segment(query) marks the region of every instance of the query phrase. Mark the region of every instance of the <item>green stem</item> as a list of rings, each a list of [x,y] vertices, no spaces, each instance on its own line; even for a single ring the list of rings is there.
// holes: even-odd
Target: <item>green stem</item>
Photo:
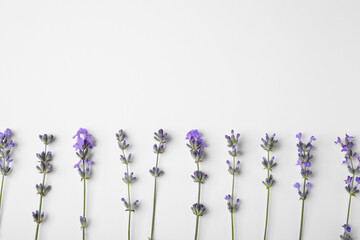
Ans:
[[[195,236],[195,240],[197,240],[198,232],[198,228],[199,216],[197,216],[196,219],[196,223]]]
[[[0,198],[0,211],[1,209],[2,199],[3,187],[5,175],[3,172],[1,187]],[[5,166],[5,156],[3,152],[5,151],[3,150],[5,149],[1,148],[2,149],[1,153],[2,151],[3,166]]]
[[[234,225],[233,216],[233,212],[231,212],[231,220],[232,234],[232,240],[234,240]]]
[[[151,235],[150,240],[153,240],[154,225],[155,217],[156,201],[156,196],[157,182],[157,178],[155,175],[154,184],[153,203],[153,211],[152,218]],[[156,158],[156,168],[158,168],[159,154],[159,150],[158,150]],[[162,141],[160,141],[159,145],[159,149],[162,143]]]
[[[83,189],[84,187],[83,192],[83,218],[85,218],[86,208],[86,179],[84,176]],[[82,236],[83,240],[85,240],[85,226],[82,230]],[[85,175],[85,161],[83,158],[83,169]]]
[[[39,214],[40,215],[41,215],[42,207],[43,195],[40,195],[39,212],[38,210]],[[36,231],[35,240],[39,239],[38,238],[38,234],[40,222],[37,223]],[[43,178],[42,185],[45,186],[44,183],[45,185],[45,181],[46,173],[43,173]]]
[[[352,196],[350,193],[348,206],[347,217],[346,226],[348,226],[350,213],[350,209]]]
[[[268,219],[269,205],[270,187],[269,189],[268,187],[267,192],[267,200],[266,215],[265,229],[264,234],[264,240],[266,240],[267,232]],[[270,160],[269,151],[267,151],[268,155],[267,153],[267,158],[268,162]],[[270,171],[268,168],[267,170],[267,175],[268,179],[270,175]]]
[[[304,195],[305,196],[302,200],[302,205],[301,218],[300,231],[299,236],[299,240],[303,239],[302,238],[302,234],[303,222],[304,209],[305,201],[306,196]],[[305,194],[305,191],[306,179],[304,179],[303,188],[303,194]]]
[[[128,230],[128,240],[130,240],[130,236],[131,216],[132,209],[130,207],[129,211],[129,215]],[[127,186],[128,190],[128,196],[129,206],[131,206],[131,200],[130,189],[130,185],[128,182]],[[126,165],[127,169],[127,173],[129,176],[128,164]]]
[[[42,207],[43,196],[41,193],[40,197],[39,210],[38,209],[39,216],[41,215]],[[37,240],[38,239],[38,235],[40,222],[38,222],[37,225],[36,229],[35,240]],[[43,176],[42,185],[45,189],[45,185],[46,173],[43,173]],[[47,146],[45,143],[45,155],[46,157],[47,150]]]
[[[131,228],[130,230],[131,216],[131,210],[129,211],[128,226],[128,240],[130,240],[130,232]]]
[[[199,216],[197,216],[196,219],[195,237],[194,239],[197,240],[198,232],[198,228]],[[197,203],[200,204],[201,187],[201,184],[199,181],[198,186],[198,199]],[[197,162],[197,170],[200,171],[199,164],[199,162]]]
[[[153,205],[153,210],[152,221],[151,234],[151,238],[149,239],[153,240],[153,235],[154,225],[155,215],[156,199],[156,189],[157,177],[155,177],[154,184],[154,190]]]
[[[265,240],[267,235],[267,232],[268,218],[269,202],[270,188],[268,188],[267,191],[267,200],[266,215],[266,221],[265,225],[264,240]]]
[[[129,213],[128,220],[128,240],[130,240],[131,234],[131,215],[132,209],[131,200],[130,189],[130,185],[128,182],[127,186],[128,194]],[[128,164],[127,162],[126,167],[127,174],[129,177],[129,169]],[[124,158],[125,157],[126,158],[125,152],[126,151],[122,150]]]
[[[349,201],[348,205],[347,218],[346,225],[347,227],[349,223],[350,211],[352,196],[353,195],[349,194]],[[351,184],[351,190],[353,187],[355,176],[355,174],[353,174]],[[354,168],[353,165],[352,159],[350,156],[350,160],[352,168]]]
[[[2,178],[1,188],[0,195],[0,211],[1,209],[2,197],[3,189],[4,179],[5,175],[3,175]]]
[[[231,194],[232,207],[234,207],[234,194],[235,178],[235,174],[234,172],[232,179],[232,196]],[[231,212],[231,220],[232,236],[232,240],[234,240],[234,223],[233,216],[234,208]],[[235,168],[235,157],[233,157],[233,165]]]
[[[35,238],[35,240],[39,239],[38,238],[39,224],[38,222],[37,224]]]
[[[201,193],[200,195],[201,188],[201,184],[199,181],[198,186],[198,202],[196,203],[200,204],[200,197]]]

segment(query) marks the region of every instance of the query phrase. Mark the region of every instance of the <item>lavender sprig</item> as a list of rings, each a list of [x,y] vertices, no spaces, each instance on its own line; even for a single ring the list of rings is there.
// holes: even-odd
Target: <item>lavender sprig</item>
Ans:
[[[158,143],[153,145],[153,150],[156,155],[156,166],[149,170],[150,174],[154,177],[154,185],[153,210],[152,219],[151,234],[149,238],[147,239],[153,240],[154,226],[155,219],[156,199],[157,180],[157,176],[158,177],[164,174],[164,172],[158,168],[159,159],[159,155],[163,153],[165,150],[165,145],[168,141],[168,137],[167,133],[162,130],[164,129],[159,129],[158,132],[154,132],[154,138]]]
[[[197,165],[197,169],[192,176],[194,182],[198,183],[198,196],[197,203],[193,204],[191,208],[192,212],[196,216],[195,239],[196,240],[197,240],[198,232],[198,227],[199,217],[203,215],[206,210],[205,206],[202,204],[200,202],[201,185],[207,177],[206,173],[201,172],[200,169],[199,163],[203,160],[204,154],[204,149],[206,146],[202,137],[199,133],[198,130],[192,130],[187,133],[187,135],[185,139],[189,140],[189,144],[186,144],[187,146],[190,150],[191,155],[195,161],[196,165]]]
[[[238,132],[235,137],[234,130],[231,130],[231,132],[230,136],[226,135],[225,136],[226,142],[227,140],[227,145],[230,149],[228,152],[229,154],[232,158],[232,164],[228,159],[226,162],[228,166],[228,171],[232,176],[232,193],[225,196],[225,200],[227,201],[227,208],[229,211],[231,215],[231,224],[232,236],[232,240],[234,240],[234,223],[233,216],[235,211],[237,211],[239,204],[240,199],[238,199],[234,202],[235,175],[239,174],[240,170],[239,168],[240,164],[240,160],[236,162],[236,158],[239,154],[239,152],[237,149],[239,141],[240,135]]]
[[[349,194],[349,200],[347,213],[346,224],[342,225],[344,229],[343,235],[340,235],[340,239],[345,240],[352,240],[351,233],[351,228],[349,224],[350,210],[352,197],[358,195],[359,191],[358,187],[360,183],[360,177],[354,177],[360,174],[360,158],[355,151],[353,151],[354,144],[353,139],[355,138],[346,134],[343,142],[339,136],[335,142],[335,144],[340,144],[341,148],[341,152],[345,152],[345,160],[341,163],[346,165],[348,170],[351,175],[346,178],[345,182],[346,186],[345,187],[346,192]],[[356,168],[352,159],[358,157],[358,162]]]
[[[312,142],[316,140],[315,136],[311,136],[309,142],[305,144],[305,143],[301,141],[302,135],[303,134],[299,133],[295,136],[297,137],[299,141],[297,145],[298,149],[298,158],[297,163],[296,165],[300,166],[301,170],[301,175],[304,180],[303,184],[303,188],[302,191],[300,190],[301,186],[298,182],[294,184],[294,188],[296,188],[300,197],[300,200],[302,200],[301,223],[300,226],[299,240],[301,240],[302,236],[304,209],[305,201],[307,198],[311,184],[308,180],[312,173],[310,170],[311,165],[310,161],[312,158],[311,151],[313,148]]]
[[[38,210],[32,213],[33,218],[35,223],[37,224],[36,228],[35,239],[36,240],[38,239],[39,227],[44,218],[44,212],[42,212],[42,206],[43,198],[51,189],[51,185],[45,185],[45,182],[46,176],[52,169],[52,163],[51,165],[52,157],[52,152],[48,151],[47,150],[47,145],[52,142],[54,138],[53,135],[49,135],[45,134],[43,135],[39,135],[40,140],[44,143],[44,150],[41,154],[37,153],[36,155],[39,161],[39,165],[37,166],[36,167],[39,172],[39,173],[43,175],[42,179],[42,183],[36,185],[37,194],[41,195],[40,196],[40,201]]]
[[[268,134],[267,133],[265,139],[261,138],[262,142],[261,146],[267,153],[267,158],[263,157],[262,165],[264,166],[264,169],[267,169],[267,177],[264,182],[263,180],[262,182],[265,186],[267,190],[267,201],[265,226],[264,235],[264,240],[266,240],[267,232],[268,221],[269,205],[270,189],[275,182],[274,178],[273,177],[269,172],[273,170],[271,169],[277,165],[274,161],[274,157],[273,155],[270,160],[270,156],[270,152],[272,152],[276,146],[279,140],[275,140],[275,134],[273,134],[270,138]]]
[[[135,212],[135,209],[139,203],[138,199],[132,203],[131,202],[130,188],[130,184],[134,182],[136,178],[132,172],[130,174],[129,169],[129,165],[132,161],[132,157],[131,153],[126,156],[125,151],[129,146],[129,145],[126,141],[126,136],[123,130],[121,129],[116,134],[116,138],[118,142],[118,145],[122,152],[122,155],[120,155],[120,159],[122,163],[126,165],[126,173],[125,171],[123,180],[125,184],[127,184],[128,195],[128,199],[126,202],[125,198],[120,199],[123,203],[125,207],[125,211],[129,211],[128,224],[128,240],[130,240],[131,218],[132,211],[133,212]]]
[[[0,208],[1,210],[2,198],[3,188],[5,176],[10,172],[11,168],[10,167],[10,163],[14,160],[10,158],[10,154],[11,150],[14,146],[13,142],[10,138],[12,134],[13,133],[9,130],[11,129],[6,129],[3,134],[0,131],[0,171],[2,175],[1,189],[0,192]]]
[[[80,159],[78,163],[73,166],[77,169],[83,183],[83,214],[80,218],[80,223],[82,231],[82,239],[85,240],[85,231],[87,219],[85,215],[86,211],[86,180],[90,179],[90,167],[95,163],[89,160],[90,150],[95,146],[93,142],[92,137],[85,128],[80,128],[77,132],[72,138],[76,138],[76,143],[72,146],[76,149],[76,154]]]

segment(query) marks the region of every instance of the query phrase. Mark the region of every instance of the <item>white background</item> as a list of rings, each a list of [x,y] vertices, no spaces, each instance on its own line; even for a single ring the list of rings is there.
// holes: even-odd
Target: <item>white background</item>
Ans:
[[[307,140],[312,134],[318,139],[315,143],[311,192],[306,204],[303,239],[339,239],[346,216],[348,197],[343,187],[347,172],[345,166],[341,166],[343,155],[334,143],[336,137],[347,133],[360,137],[359,99],[360,1],[277,1],[198,1],[155,1],[3,0],[0,4],[0,85],[1,106],[0,129],[11,128],[14,133],[13,170],[6,180],[0,223],[0,238],[6,240],[33,239],[36,230],[30,213],[37,209],[39,199],[34,186],[42,180],[35,168],[37,163],[35,153],[43,150],[43,145],[38,139],[38,133],[53,133],[57,139],[49,148],[54,154],[54,170],[46,180],[54,188],[45,199],[46,220],[41,226],[40,239],[81,239],[79,218],[82,210],[82,186],[79,175],[73,167],[77,160],[72,137],[80,126],[87,128],[97,141],[91,158],[96,164],[93,168],[93,176],[88,185],[88,240],[109,239],[127,239],[127,217],[120,199],[126,196],[126,185],[120,180],[126,167],[120,163],[115,133],[120,128],[125,129],[135,160],[131,167],[139,179],[132,187],[132,196],[142,202],[132,221],[132,239],[146,239],[150,234],[153,180],[148,171],[156,162],[152,152],[153,132],[163,127],[171,138],[160,160],[160,167],[167,173],[159,180],[155,240],[193,239],[195,222],[190,206],[196,201],[197,187],[189,177],[196,167],[185,145],[185,133],[194,128],[200,129],[208,146],[207,157],[200,167],[210,176],[203,186],[202,200],[209,210],[200,223],[200,239],[231,239],[230,215],[226,209],[225,194],[230,193],[231,181],[225,162],[228,158],[225,136],[232,128],[241,133],[241,174],[236,181],[236,196],[241,199],[241,206],[235,217],[237,239],[263,239],[266,191],[261,182],[267,173],[260,164],[264,152],[260,147],[260,139],[267,132],[277,134],[280,144],[275,153],[278,164],[273,173],[277,183],[272,189],[268,240],[298,239],[301,203],[293,184],[301,179],[299,169],[296,165],[297,154],[295,134],[302,130]],[[355,238],[360,240],[360,201],[355,198],[352,205],[351,224]]]

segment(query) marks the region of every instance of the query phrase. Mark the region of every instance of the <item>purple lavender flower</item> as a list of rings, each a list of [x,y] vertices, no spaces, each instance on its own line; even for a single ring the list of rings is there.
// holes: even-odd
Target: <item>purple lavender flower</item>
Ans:
[[[307,199],[311,185],[308,181],[312,173],[310,169],[311,165],[310,160],[314,157],[311,155],[311,151],[313,148],[312,142],[316,140],[315,136],[311,136],[309,141],[306,143],[302,142],[302,135],[303,134],[299,133],[295,136],[297,137],[299,141],[297,145],[298,151],[298,158],[297,163],[296,165],[300,166],[301,170],[300,171],[302,178],[304,179],[303,186],[302,190],[300,190],[300,184],[298,183],[295,184],[294,187],[297,188],[300,199],[301,200],[303,201],[302,206],[301,222],[300,227],[299,240],[301,240],[302,234],[303,219],[304,205],[304,201]]]
[[[154,167],[153,168],[149,170],[150,174],[155,177],[158,177],[164,174],[165,173],[158,168]]]
[[[2,174],[2,178],[0,196],[0,210],[1,208],[3,187],[5,178],[5,176],[7,176],[11,170],[10,163],[14,160],[10,158],[11,149],[15,146],[13,142],[10,138],[12,134],[13,133],[9,130],[11,129],[6,129],[3,134],[0,131],[0,173]]]
[[[227,160],[226,163],[228,166],[228,171],[231,175],[235,175],[240,173],[240,161],[238,161],[234,164],[231,164],[229,160]]]
[[[128,164],[132,162],[132,155],[130,152],[130,155],[129,153],[127,157],[126,157],[122,155],[120,155],[120,159],[123,164]]]
[[[276,134],[273,134],[270,138],[267,132],[265,138],[266,139],[262,138],[261,139],[263,143],[260,145],[265,151],[269,151],[269,152],[273,151],[275,147],[278,142],[278,140],[275,140],[275,138]]]
[[[77,138],[76,141],[76,143],[72,146],[77,150],[92,149],[94,146],[92,138],[90,134],[88,134],[86,129],[81,129],[83,130],[79,130],[78,133],[72,138]]]
[[[335,144],[339,144],[341,147],[341,152],[345,152],[344,158],[345,160],[341,163],[346,165],[349,172],[352,176],[348,176],[345,182],[346,186],[345,187],[346,192],[349,194],[349,202],[347,214],[347,219],[346,224],[343,225],[344,231],[343,235],[340,235],[340,239],[347,240],[353,239],[352,238],[350,233],[351,229],[349,225],[349,218],[351,201],[352,197],[355,197],[359,192],[358,187],[360,183],[360,178],[354,176],[360,173],[360,160],[357,154],[353,149],[354,145],[354,138],[346,133],[343,141],[339,136],[335,142]],[[358,162],[356,166],[353,160],[358,157]]]
[[[202,137],[199,133],[198,130],[191,130],[187,135],[185,139],[188,139],[190,143],[186,144],[190,149],[191,154],[194,159],[195,159],[195,163],[201,162],[204,156],[204,149],[206,146]]]
[[[239,137],[240,139],[240,135],[238,132],[235,137],[234,130],[231,130],[231,132],[230,136],[226,135],[225,136],[225,140],[226,138],[228,145],[226,145],[230,148],[232,148],[234,146],[236,147],[238,145]]]
[[[0,160],[0,164],[1,174],[2,172],[3,176],[6,176],[9,172],[11,170],[10,165],[10,163],[14,160],[9,158],[11,157],[7,156],[2,163]]]
[[[35,222],[38,224],[39,224],[43,221],[44,217],[44,213],[43,211],[40,215],[38,210],[37,209],[34,213],[33,211],[32,214],[34,221]]]
[[[92,137],[85,128],[80,128],[73,138],[77,138],[76,140],[76,144],[73,146],[76,150],[76,154],[79,158],[79,159],[78,163],[74,165],[74,168],[78,168],[77,169],[81,178],[81,180],[90,179],[90,168],[94,163],[95,162],[88,160],[89,156],[90,148],[91,150],[94,146],[93,142]]]
[[[356,182],[357,187],[360,183],[360,177],[356,177],[355,182],[356,180]]]
[[[193,175],[191,175],[192,178],[194,182],[203,183],[205,182],[203,181],[207,178],[207,174],[204,173],[200,171],[195,171]]]
[[[275,182],[275,180],[274,180],[272,175],[269,175],[269,177],[264,179],[266,180],[261,182],[265,185],[265,186],[268,190]]]
[[[205,214],[206,209],[204,205],[202,204],[195,203],[191,208],[191,211],[192,209],[194,215],[199,216],[203,216],[204,212]]]
[[[137,178],[133,176],[134,174],[132,171],[130,175],[126,172],[124,174],[124,178],[122,178],[123,182],[127,184],[133,183],[136,179]]]
[[[126,136],[123,130],[122,129],[118,131],[119,132],[115,134],[116,136],[116,140],[117,138],[119,148],[124,151],[126,149],[129,147],[129,144],[127,144],[125,139],[126,137]]]
[[[47,145],[53,141],[54,139],[53,135],[49,135],[49,136],[46,134],[42,134],[44,135],[39,135],[39,139],[46,145]]]
[[[344,235],[340,235],[340,239],[345,240],[353,240],[353,239],[350,234],[351,233],[349,233],[345,231],[343,234]]]
[[[305,144],[305,143],[301,141],[302,134],[300,133],[295,136],[299,139],[299,143],[297,144],[298,150],[298,158],[297,163],[296,165],[300,166],[301,170],[300,168],[301,176],[303,177],[304,181],[304,187],[303,185],[304,190],[302,191],[302,195],[300,196],[302,200],[306,200],[307,194],[303,193],[305,192],[305,188],[306,182],[309,178],[311,176],[312,172],[309,168],[311,167],[311,163],[310,160],[314,157],[311,155],[311,151],[313,148],[312,142],[316,140],[316,138],[312,136],[311,137],[308,143]]]
[[[51,172],[52,168],[52,165],[47,161],[40,161],[39,165],[36,166],[36,167],[40,174],[41,173],[47,173]]]
[[[163,129],[159,129],[158,132],[154,132],[154,138],[157,142],[165,144],[166,142],[167,144],[168,138],[168,134],[166,132],[165,133]]]
[[[195,240],[197,240],[198,232],[198,227],[199,217],[203,215],[206,210],[205,206],[204,205],[200,203],[200,193],[201,185],[204,181],[207,176],[206,174],[200,171],[200,162],[203,160],[204,156],[204,149],[206,146],[202,137],[198,130],[195,129],[188,132],[185,139],[190,141],[186,145],[190,150],[191,155],[195,161],[198,170],[193,173],[195,174],[191,176],[194,181],[194,182],[198,183],[198,196],[197,203],[193,204],[191,208],[193,212],[194,215],[196,215]]]
[[[229,194],[227,195],[226,195],[224,199],[228,201],[231,199],[231,195]]]
[[[349,176],[348,176],[346,180],[345,181],[346,184],[350,184],[351,183],[353,178]]]
[[[36,184],[36,187],[37,193],[41,195],[41,196],[45,196],[51,189],[51,185],[46,186],[40,183],[41,184]]]
[[[3,176],[5,176],[10,172],[11,168],[10,167],[10,163],[14,160],[10,158],[10,152],[14,145],[13,141],[10,138],[12,134],[10,130],[8,129],[6,129],[3,134],[0,131],[0,171]],[[1,205],[1,199],[0,201],[0,207]],[[1,197],[2,193],[1,195],[0,193],[0,199]]]
[[[156,144],[154,144],[153,149],[154,153],[157,153],[155,154],[159,153],[160,154],[164,152],[165,150],[165,148],[164,144],[162,144],[159,146]]]
[[[129,212],[128,233],[128,239],[130,240],[130,236],[131,220],[130,222],[132,212],[135,212],[135,209],[140,201],[137,200],[132,203],[131,204],[130,198],[131,200],[130,184],[132,184],[136,179],[133,172],[129,173],[129,165],[132,161],[132,155],[130,154],[126,155],[125,150],[129,148],[130,145],[126,142],[126,136],[125,132],[121,129],[115,134],[118,144],[119,148],[121,149],[122,153],[120,157],[121,162],[126,165],[126,171],[124,174],[124,178],[122,178],[123,182],[127,185],[128,191],[128,200],[125,200],[125,198],[120,198],[123,203],[125,207],[125,211]]]
[[[306,198],[308,193],[308,191],[311,186],[310,182],[309,184],[308,182],[305,186],[305,190],[303,191],[299,188],[301,187],[300,182],[299,184],[298,182],[294,184],[294,189],[295,187],[298,191],[299,197],[300,195],[300,200],[302,200]]]
[[[274,162],[275,157],[273,155],[272,158],[269,160],[264,157],[263,158],[262,164],[264,167],[266,169],[270,171],[272,171],[272,168],[276,166],[278,164]]]
[[[90,179],[90,165],[91,167],[94,163],[94,162],[87,159],[86,158],[84,162],[83,159],[80,159],[78,163],[74,165],[74,168],[77,168],[79,174],[81,178],[81,180],[86,179]],[[85,168],[85,172],[84,170]]]
[[[348,179],[344,181],[346,182],[344,183],[348,184],[345,186],[345,190],[351,195],[355,197],[358,192],[359,194],[359,190],[358,187],[360,182],[360,178],[358,177],[356,177],[355,181],[353,181],[353,177],[348,176]]]
[[[94,146],[92,138],[92,135],[88,134],[88,131],[84,128],[80,128],[77,133],[73,136],[73,138],[77,138],[77,142],[76,143],[73,147],[77,150],[85,148],[90,148],[91,150]]]
[[[1,133],[0,131],[0,138],[9,138],[12,133],[10,129],[6,128],[8,129],[5,129],[4,133]]]
[[[353,140],[355,138],[346,134],[345,138],[343,141],[338,137],[337,141],[335,141],[336,144],[340,144],[341,148],[342,148],[341,152],[345,152],[345,159],[342,163],[347,165],[348,172],[354,175],[360,174],[360,158],[358,157],[358,164],[356,165],[353,164],[353,159],[357,157],[358,156],[356,152],[355,153],[352,149],[354,145]]]
[[[81,227],[82,229],[86,228],[86,217],[80,216],[80,221]]]
[[[47,151],[45,155],[45,152],[39,153],[36,154],[36,155],[40,162],[48,162],[52,160],[52,152],[48,151],[48,153]],[[50,143],[49,141],[46,145]]]
[[[343,225],[342,226],[346,232],[350,233],[351,231],[351,227],[350,227],[345,224]]]
[[[164,153],[165,149],[165,144],[167,143],[168,139],[168,135],[163,129],[159,129],[158,132],[154,132],[154,139],[159,143],[154,144],[153,149],[153,150],[156,155],[156,164],[155,168],[158,168],[159,155],[163,153]]]
[[[138,205],[139,201],[137,200],[132,203],[134,204],[130,204],[123,198],[121,198],[121,200],[123,203],[125,207],[125,211],[128,211],[129,213],[131,212],[135,212],[135,207]]]
[[[129,205],[125,199],[123,198],[121,198],[121,200],[123,203],[126,209],[126,212],[129,208]]]
[[[85,159],[85,178],[88,179],[90,178],[90,166],[94,165],[94,162],[87,159]]]
[[[83,183],[84,199],[84,203],[87,201],[86,200],[86,194],[85,196],[86,188],[86,180],[90,179],[90,168],[94,163],[95,162],[89,160],[90,152],[91,149],[95,146],[92,137],[85,128],[80,128],[77,132],[72,138],[76,138],[76,143],[72,146],[76,149],[76,154],[79,158],[79,162],[73,166],[77,169]],[[83,239],[85,240],[86,217],[85,214],[86,213],[85,204],[83,205],[83,214],[80,218],[80,224],[81,226]]]
[[[75,168],[80,169],[80,165],[82,164],[83,160],[81,159],[78,161],[79,162],[75,164],[74,167]]]
[[[342,225],[343,229],[344,227],[344,231],[343,235],[340,235],[340,239],[345,240],[351,240],[353,239],[350,234],[351,230],[351,227],[346,224]]]
[[[233,200],[231,195],[229,194],[227,195],[226,195],[224,199],[227,201],[227,209],[228,209],[230,213],[236,212],[239,206],[239,203],[240,201],[238,197],[235,202]]]
[[[190,131],[187,133],[185,140],[186,138],[186,140],[189,139],[193,138],[197,139],[201,139],[202,137],[202,135],[200,135],[197,129],[195,129]]]

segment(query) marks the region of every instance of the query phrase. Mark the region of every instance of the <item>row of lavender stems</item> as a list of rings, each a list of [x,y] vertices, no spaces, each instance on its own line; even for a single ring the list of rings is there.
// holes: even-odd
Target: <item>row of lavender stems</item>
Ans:
[[[343,240],[352,240],[351,229],[349,222],[352,197],[355,197],[359,192],[360,177],[356,177],[360,172],[360,158],[357,153],[353,150],[354,144],[353,137],[346,134],[343,140],[338,137],[335,143],[341,145],[341,151],[345,153],[345,159],[343,163],[347,168],[350,174],[345,181],[345,190],[349,195],[349,199],[346,222],[342,227],[344,231],[340,238]],[[86,211],[86,181],[90,179],[90,167],[95,163],[89,160],[90,156],[90,150],[95,146],[92,137],[85,128],[80,128],[75,135],[76,142],[73,146],[79,159],[78,163],[73,166],[77,169],[83,184],[83,212],[80,218],[80,224],[82,231],[82,240],[86,239],[85,232],[87,219],[85,215]],[[187,133],[186,138],[188,141],[187,146],[190,150],[191,156],[195,160],[196,170],[191,176],[194,182],[198,184],[198,195],[197,202],[190,208],[196,217],[195,232],[194,240],[198,240],[199,223],[199,219],[206,211],[206,207],[201,202],[201,186],[207,177],[205,173],[200,170],[200,163],[204,158],[204,151],[206,144],[198,130],[194,129]],[[297,145],[298,149],[298,159],[296,165],[300,166],[300,171],[303,181],[302,190],[299,182],[295,183],[294,186],[297,190],[302,202],[299,240],[302,239],[304,216],[305,200],[307,199],[311,185],[309,179],[312,174],[310,169],[313,156],[310,151],[314,148],[312,143],[317,139],[313,135],[307,143],[302,142],[302,134],[300,133],[295,136],[299,141]],[[53,135],[44,134],[38,136],[44,145],[44,151],[36,154],[40,164],[35,167],[42,176],[42,182],[36,185],[36,189],[40,197],[38,210],[32,213],[36,227],[35,240],[38,239],[40,223],[44,221],[44,212],[42,212],[43,197],[51,190],[51,186],[45,183],[47,174],[51,172],[52,168],[52,153],[46,148],[54,139]],[[239,206],[239,198],[235,199],[235,176],[240,173],[240,161],[235,161],[240,153],[238,149],[240,134],[235,134],[233,129],[230,134],[225,136],[232,161],[227,160],[228,170],[232,177],[231,194],[227,194],[225,198],[231,218],[231,230],[232,240],[235,240],[234,215]],[[131,193],[130,184],[136,180],[134,173],[129,171],[129,165],[132,161],[132,153],[126,154],[129,145],[126,141],[126,136],[123,130],[119,130],[116,134],[118,145],[121,150],[120,159],[122,163],[126,165],[126,171],[122,180],[127,186],[127,199],[123,198],[121,200],[129,214],[128,231],[128,240],[130,240],[131,216],[139,202],[138,200],[131,202]],[[262,164],[267,171],[267,176],[263,182],[267,190],[267,195],[265,221],[264,240],[267,239],[267,228],[269,220],[270,188],[274,185],[275,181],[271,173],[276,164],[272,155],[270,159],[270,153],[275,149],[278,142],[275,138],[275,133],[270,137],[267,133],[262,140],[261,147],[267,152],[266,157],[263,158]],[[155,215],[157,190],[157,178],[165,173],[159,169],[159,157],[165,150],[165,145],[168,141],[168,135],[161,129],[153,135],[157,143],[153,146],[153,150],[156,155],[155,167],[149,170],[150,174],[154,177],[154,190],[152,220],[151,231],[149,240],[154,240]],[[11,170],[10,163],[14,160],[9,156],[14,145],[11,139],[12,132],[7,128],[2,134],[0,131],[0,170],[2,177],[0,196],[0,208],[2,203],[4,181],[5,177]],[[356,167],[354,161],[357,157],[358,162]]]

